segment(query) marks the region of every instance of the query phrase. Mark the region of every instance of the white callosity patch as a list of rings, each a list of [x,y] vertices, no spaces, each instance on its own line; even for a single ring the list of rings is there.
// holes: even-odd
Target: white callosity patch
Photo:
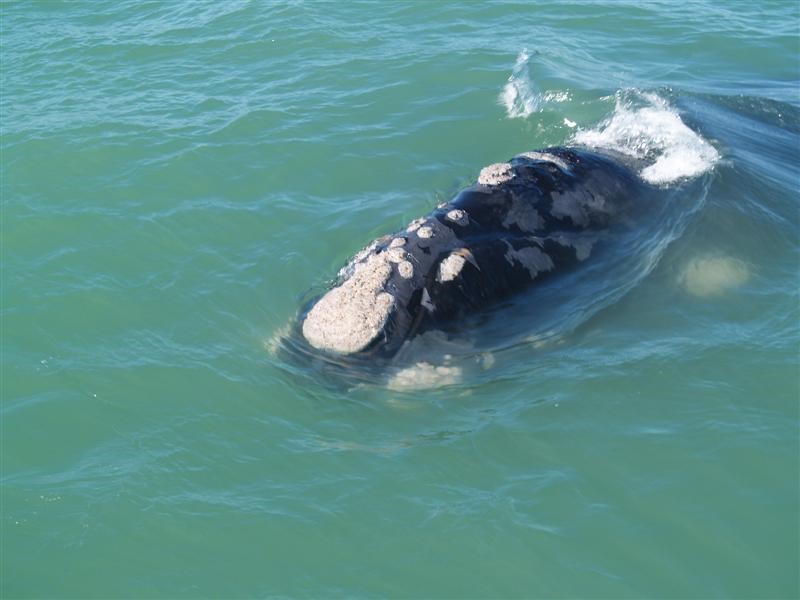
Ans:
[[[394,247],[389,249],[385,252],[387,260],[393,263],[399,263],[406,260],[408,254],[401,248]]]
[[[419,218],[412,221],[406,228],[406,232],[411,233],[417,230],[426,222],[426,218]]]
[[[506,260],[511,264],[518,263],[527,269],[530,274],[531,278],[535,278],[541,272],[546,272],[551,270],[554,266],[552,259],[540,249],[536,247],[525,247],[516,251],[511,244],[507,242],[508,250],[505,255]]]
[[[421,227],[417,231],[417,235],[421,238],[428,239],[434,236],[434,231],[432,227],[426,225]]]
[[[542,228],[543,224],[542,218],[530,202],[525,199],[519,199],[515,198],[502,223],[503,227],[508,228],[512,226],[516,226],[523,232],[532,233]]]
[[[730,289],[738,287],[748,281],[750,277],[750,271],[747,265],[741,260],[727,256],[705,256],[692,258],[685,266],[679,276],[679,282],[690,294],[700,297],[709,297],[718,295]]]
[[[443,224],[437,218],[431,218],[422,221],[422,225],[415,230],[416,236],[415,243],[421,247],[432,250],[427,256],[434,257],[456,245],[457,237],[451,228]],[[425,272],[431,265],[425,264],[421,266]],[[428,261],[415,253],[416,258]]]
[[[442,282],[448,282],[454,280],[461,272],[466,262],[464,256],[454,252],[449,255],[440,262],[437,277],[437,281]]]
[[[404,260],[397,265],[397,268],[399,275],[405,279],[409,279],[413,276],[414,272],[414,268],[411,262]]]
[[[389,245],[390,248],[396,248],[403,247],[406,243],[406,239],[403,237],[398,237],[393,239]]]
[[[564,160],[557,156],[549,153],[541,152],[526,152],[518,155],[515,157],[521,157],[533,160],[547,162],[554,164],[567,173],[571,170],[569,165]]]
[[[369,256],[366,260],[355,265],[352,275],[339,286],[331,290],[320,299],[309,312],[304,321],[302,329],[304,337],[316,348],[344,353],[353,353],[364,349],[377,337],[384,327],[394,306],[394,297],[384,291],[383,287],[391,274],[390,264],[383,254]]]
[[[457,224],[462,226],[466,226],[469,222],[469,218],[467,214],[464,210],[460,209],[454,209],[449,211],[446,215],[446,219]]]
[[[376,239],[357,253],[353,257],[348,263],[348,264],[341,268],[338,273],[338,277],[344,279],[350,277],[359,263],[363,262],[369,255],[373,253],[380,243],[380,239]]]
[[[496,163],[483,168],[480,173],[478,179],[478,183],[482,185],[498,185],[514,178],[515,174],[511,164],[506,162],[507,163]]]

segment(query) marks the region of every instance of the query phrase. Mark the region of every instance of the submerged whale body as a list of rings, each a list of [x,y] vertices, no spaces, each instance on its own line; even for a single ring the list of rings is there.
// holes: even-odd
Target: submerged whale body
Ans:
[[[516,156],[507,162],[490,165],[481,171],[478,181],[424,217],[412,221],[404,230],[379,238],[362,250],[340,271],[338,284],[313,302],[302,317],[301,333],[307,342],[316,349],[338,356],[391,357],[413,336],[456,322],[565,272],[572,271],[602,252],[606,241],[617,229],[628,227],[645,206],[643,191],[648,187],[631,168],[611,156],[574,148],[550,148]]]

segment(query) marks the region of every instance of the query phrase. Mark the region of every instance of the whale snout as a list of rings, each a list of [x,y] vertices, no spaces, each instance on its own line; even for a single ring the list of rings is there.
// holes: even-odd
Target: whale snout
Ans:
[[[363,351],[378,337],[385,327],[395,304],[395,298],[383,289],[391,274],[392,264],[388,259],[388,253],[369,255],[366,260],[355,265],[352,275],[339,286],[332,289],[320,298],[305,317],[302,328],[303,335],[310,344],[318,349],[344,353],[353,353]]]

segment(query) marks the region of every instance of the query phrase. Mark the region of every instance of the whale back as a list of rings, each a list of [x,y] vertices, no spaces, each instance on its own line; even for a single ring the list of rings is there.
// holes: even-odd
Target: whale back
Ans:
[[[339,283],[313,303],[302,322],[302,335],[315,348],[340,354],[373,353],[392,355],[405,341],[416,334],[483,309],[534,284],[586,261],[597,249],[597,245],[615,226],[624,226],[634,218],[643,182],[623,164],[602,155],[578,149],[551,148],[538,152],[526,153],[482,169],[477,183],[465,189],[425,217],[412,221],[405,229],[378,239],[362,250],[341,270]]]

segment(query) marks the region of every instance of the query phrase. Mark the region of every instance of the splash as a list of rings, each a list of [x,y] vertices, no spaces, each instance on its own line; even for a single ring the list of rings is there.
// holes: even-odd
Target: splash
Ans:
[[[525,118],[539,109],[542,99],[542,95],[538,93],[530,77],[528,68],[530,58],[527,49],[523,49],[518,55],[511,74],[498,99],[500,104],[505,107],[508,118]]]
[[[611,149],[647,163],[639,172],[642,178],[653,184],[667,184],[683,179],[696,177],[710,171],[720,159],[719,153],[703,138],[684,124],[679,115],[667,102],[654,93],[618,92],[616,96],[616,106],[613,114],[596,128],[587,130],[580,130],[573,136],[572,143],[590,147]]]
[[[564,90],[551,90],[539,91],[530,74],[530,62],[531,56],[525,47],[518,55],[512,72],[498,98],[499,104],[504,107],[508,118],[525,118],[535,112],[539,112],[549,105],[567,102],[572,100],[571,92]]]

